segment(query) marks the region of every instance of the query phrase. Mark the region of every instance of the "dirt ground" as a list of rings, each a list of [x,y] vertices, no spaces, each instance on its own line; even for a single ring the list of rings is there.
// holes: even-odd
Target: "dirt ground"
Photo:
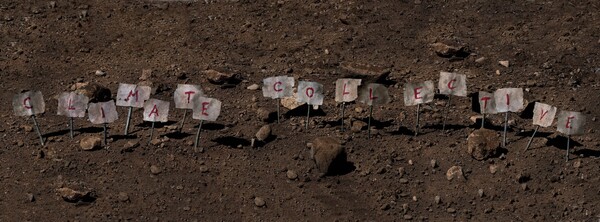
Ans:
[[[600,114],[600,3],[594,0],[570,1],[424,1],[420,0],[342,1],[257,1],[235,0],[175,1],[5,1],[0,1],[0,98],[2,102],[0,122],[0,221],[366,221],[422,220],[427,221],[600,221],[600,147],[598,118]],[[423,107],[420,136],[412,136],[417,107],[404,107],[402,93],[404,82],[437,81],[441,70],[466,74],[469,93],[508,87],[524,87],[526,100],[552,104],[560,110],[582,111],[588,118],[587,134],[572,137],[570,161],[564,162],[566,138],[553,127],[541,128],[529,151],[523,150],[535,126],[519,113],[511,113],[507,148],[499,155],[484,161],[474,160],[467,152],[467,136],[479,126],[469,119],[475,115],[469,98],[453,97],[446,131],[441,131],[441,114],[447,98],[441,97]],[[152,69],[153,77],[146,81],[158,90],[152,97],[170,101],[177,83],[201,84],[207,95],[223,101],[223,110],[217,122],[204,124],[200,144],[206,152],[196,154],[192,147],[198,121],[188,119],[182,133],[173,132],[184,112],[171,106],[170,123],[157,125],[157,140],[148,144],[149,124],[142,121],[142,109],[134,109],[132,136],[123,136],[127,108],[118,107],[120,119],[109,125],[109,148],[83,152],[79,145],[80,138],[102,135],[102,125],[93,125],[85,118],[74,120],[78,129],[73,140],[69,139],[66,117],[56,116],[56,96],[78,82],[95,82],[110,88],[114,97],[119,83],[138,83],[143,69]],[[388,77],[378,80],[388,86],[393,102],[373,108],[374,137],[367,140],[366,130],[342,133],[339,129],[340,110],[334,99],[334,80],[354,75],[344,64],[367,64],[391,69]],[[306,106],[285,113],[280,125],[270,118],[273,129],[272,139],[258,147],[249,146],[257,130],[266,123],[256,115],[258,107],[275,112],[277,101],[262,96],[262,91],[246,89],[253,84],[261,84],[263,78],[285,74],[300,80],[316,81],[325,85],[325,104],[311,116],[309,130],[304,129]],[[310,158],[307,143],[319,136],[331,136],[343,141],[349,166],[345,172],[320,178]],[[47,110],[37,118],[48,144],[41,146],[29,119],[13,115],[11,98],[23,90],[41,90],[44,94]],[[437,42],[463,47],[469,56],[447,58],[439,56],[430,45]],[[202,71],[212,69],[236,76],[239,81],[223,85],[209,83]],[[347,122],[367,119],[367,106],[353,103],[346,105]],[[77,203],[65,202],[57,192],[61,187],[91,193]],[[452,166],[461,166],[466,180],[447,180],[446,172]],[[489,128],[501,132],[503,115],[491,115]],[[508,68],[498,63],[502,60],[510,61]],[[106,75],[96,75],[96,70],[104,70]],[[298,175],[288,180],[288,171]]]

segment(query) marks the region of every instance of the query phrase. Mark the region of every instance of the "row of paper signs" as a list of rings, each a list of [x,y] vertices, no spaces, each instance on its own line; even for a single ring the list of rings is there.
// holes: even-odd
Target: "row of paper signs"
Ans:
[[[87,109],[91,123],[96,124],[109,123],[117,120],[116,106],[144,108],[144,121],[167,121],[170,102],[156,99],[149,99],[151,90],[149,86],[139,86],[131,84],[120,84],[117,94],[116,103],[112,101],[88,104],[88,98],[84,95],[72,92],[66,92],[61,94],[58,100],[58,115],[63,115],[69,117],[84,117]],[[215,99],[205,97],[199,85],[179,84],[174,94],[175,107],[179,109],[193,109],[193,119],[215,121],[220,114],[221,102]],[[390,99],[387,87],[376,83],[371,83],[361,86],[361,79],[343,79],[336,80],[335,102],[351,102],[356,100],[369,106],[389,103]],[[493,93],[479,92],[479,101],[481,114],[491,114],[507,112],[518,112],[524,108],[522,88],[504,88],[497,90]],[[427,81],[420,83],[406,83],[404,89],[404,102],[406,106],[410,106],[432,102],[435,94],[435,89],[433,81]],[[280,76],[264,78],[262,90],[264,96],[276,99],[294,96],[295,81],[293,77]],[[44,103],[41,92],[33,92],[29,91],[15,96],[13,103],[15,114],[22,116],[29,116],[44,112]],[[446,72],[441,72],[438,87],[440,94],[467,97],[466,75]],[[296,100],[300,103],[306,103],[310,105],[322,105],[324,100],[323,85],[317,82],[299,81],[296,96]],[[558,131],[570,135],[584,134],[585,116],[578,112],[562,111],[558,116]],[[550,126],[556,114],[556,107],[536,102],[534,110],[535,114],[532,124],[544,127]]]
[[[64,92],[59,95],[58,102],[57,114],[73,118],[76,117],[85,117],[86,109],[91,123],[96,124],[102,124],[114,122],[118,117],[116,106],[144,108],[143,117],[144,121],[159,122],[164,122],[168,121],[168,115],[170,106],[170,102],[156,99],[150,99],[151,88],[147,86],[139,86],[131,84],[120,84],[118,89],[116,103],[113,99],[106,102],[89,103],[89,98],[82,94],[74,92]],[[221,102],[217,99],[205,97],[200,87],[196,85],[183,84],[179,84],[174,96],[175,106],[180,109],[193,109],[193,119],[215,121],[220,114],[221,106]],[[29,91],[16,95],[13,99],[13,108],[16,115],[23,116],[29,116],[45,112],[45,105],[42,93],[38,91]]]

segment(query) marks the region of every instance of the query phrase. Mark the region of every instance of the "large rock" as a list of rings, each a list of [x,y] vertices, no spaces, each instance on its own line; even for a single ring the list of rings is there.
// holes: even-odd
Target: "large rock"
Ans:
[[[256,138],[260,141],[265,141],[271,134],[271,126],[267,124],[267,125],[262,126],[256,134]]]
[[[295,109],[303,104],[304,103],[301,103],[297,102],[296,98],[296,94],[295,92],[293,97],[285,97],[280,99],[280,101],[281,105],[289,110],[291,110]]]
[[[495,131],[487,129],[479,129],[472,132],[468,137],[468,152],[474,159],[479,160],[484,160],[496,154],[498,147],[499,147],[500,139],[498,135]]]
[[[454,57],[466,57],[470,54],[466,48],[462,46],[451,45],[440,42],[438,42],[431,44],[432,48],[438,56],[447,58]]]
[[[391,68],[389,67],[374,65],[370,64],[356,63],[346,62],[342,62],[340,65],[341,68],[351,73],[359,75],[366,78],[362,78],[367,82],[382,82],[388,77],[391,72]]]
[[[77,202],[91,202],[95,200],[95,198],[92,192],[86,191],[81,191],[75,190],[67,187],[63,187],[56,190],[59,196],[61,196],[64,201],[76,203]]]
[[[71,88],[75,88],[75,91],[82,94],[86,95],[90,100],[90,102],[106,102],[112,99],[112,95],[111,90],[97,83],[77,83]]]
[[[234,76],[235,75],[221,72],[214,70],[206,70],[202,72],[206,77],[209,82],[213,84],[218,84],[218,85],[226,83],[230,81]]]
[[[453,166],[447,170],[446,174],[447,180],[451,181],[452,180],[464,180],[465,178],[462,169],[462,167],[458,166]]]
[[[319,137],[314,139],[310,147],[311,148],[310,153],[310,158],[314,160],[317,167],[320,172],[324,175],[328,173],[330,169],[332,162],[340,155],[344,153],[344,149],[338,140],[334,138],[330,137]]]
[[[87,136],[80,140],[80,145],[82,149],[88,151],[95,150],[101,148],[102,144],[102,138],[95,136]]]
[[[351,131],[357,133],[363,130],[364,129],[366,129],[368,124],[363,121],[359,120],[355,120],[354,122],[353,120],[351,127]]]

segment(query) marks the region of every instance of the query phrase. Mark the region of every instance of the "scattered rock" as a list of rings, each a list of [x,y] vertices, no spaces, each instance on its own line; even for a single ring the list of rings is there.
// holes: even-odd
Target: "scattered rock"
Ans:
[[[473,115],[475,116],[471,116],[470,119],[473,123],[477,123],[477,121],[482,119],[482,115]]]
[[[351,131],[357,133],[365,129],[367,129],[366,128],[368,124],[363,121],[358,120],[354,120],[356,121],[353,121],[351,127]]]
[[[123,192],[119,192],[118,196],[117,194],[117,199],[122,202],[126,202],[129,201],[129,197],[127,193]]]
[[[530,173],[523,172],[519,172],[516,176],[517,182],[520,183],[524,183],[530,180],[531,178],[529,174]]]
[[[229,74],[220,72],[215,70],[206,70],[202,72],[206,77],[210,83],[219,85],[222,84],[229,82],[233,77],[233,74]]]
[[[438,56],[447,58],[456,57],[462,57],[462,58],[466,57],[470,54],[466,48],[461,46],[452,46],[444,43],[438,42],[431,44],[432,48]]]
[[[486,129],[479,129],[472,132],[468,137],[468,152],[474,159],[479,160],[484,160],[496,154],[499,144],[500,140],[496,132],[492,130]]]
[[[498,165],[494,164],[493,164],[489,166],[489,169],[490,173],[494,174],[496,173],[498,169]]]
[[[155,146],[157,146],[163,142],[158,138],[155,138],[151,140],[150,143],[151,144]]]
[[[344,149],[338,140],[334,138],[330,137],[319,137],[314,139],[311,145],[310,158],[314,160],[317,167],[320,172],[324,175],[329,171],[331,167],[331,163],[340,155],[344,153]]]
[[[487,58],[483,57],[479,57],[481,58],[478,58],[474,61],[477,63],[481,63],[485,62]]]
[[[120,151],[123,152],[133,152],[135,148],[136,148],[140,145],[138,141],[130,141],[126,142],[122,150]]]
[[[206,166],[201,166],[200,165],[199,170],[201,173],[205,173],[209,171],[209,168]]]
[[[23,140],[18,140],[17,143],[18,148],[19,147],[23,147],[24,145],[24,144]]]
[[[402,217],[406,220],[412,220],[412,216],[407,214],[406,214]]]
[[[153,76],[153,70],[151,69],[144,69],[142,70],[142,74],[139,78],[139,80],[144,81],[151,79]]]
[[[160,167],[156,165],[151,165],[150,170],[152,174],[157,175],[161,173],[162,171]]]
[[[402,178],[400,180],[399,178],[399,183],[403,184],[407,184],[409,182],[408,179]]]
[[[398,170],[399,177],[403,177],[404,173],[405,175],[405,171],[404,167],[399,167]]]
[[[391,207],[389,203],[387,203],[383,204],[380,208],[380,210],[385,211],[390,209]]]
[[[447,211],[449,213],[455,213],[456,211],[456,209],[452,208],[447,208],[446,212]]]
[[[256,134],[256,136],[257,140],[261,141],[265,141],[270,135],[271,137],[271,126],[268,124],[261,127]]]
[[[296,172],[292,170],[288,170],[286,174],[288,179],[293,180],[297,179],[298,176]]]
[[[580,168],[581,166],[581,160],[579,159],[575,160],[573,163],[573,167],[576,168]]]
[[[256,110],[256,115],[260,120],[265,122],[269,120],[269,118],[270,112],[266,109],[261,107]]]
[[[86,136],[80,140],[80,146],[83,150],[88,151],[89,151],[101,148],[102,144],[102,138],[95,136]]]
[[[521,189],[524,191],[528,190],[528,187],[526,183],[522,183],[524,184],[521,184]]]
[[[266,203],[263,198],[257,197],[255,197],[254,200],[254,204],[258,207],[263,207],[267,204]]]
[[[509,67],[510,64],[509,61],[505,60],[501,60],[503,61],[499,61],[499,64],[505,67]]]
[[[293,97],[289,97],[281,98],[280,100],[281,105],[289,110],[293,110],[302,105],[302,103],[297,102],[296,99],[296,94],[295,92]]]
[[[484,190],[483,189],[479,189],[478,191],[478,195],[481,199],[485,194],[484,193]]]
[[[95,200],[95,198],[90,191],[78,191],[70,188],[65,187],[57,189],[57,191],[58,195],[62,197],[62,199],[68,202],[76,203],[77,202],[91,202]]]
[[[440,204],[441,202],[441,197],[440,196],[436,196],[434,197],[434,201],[436,204]]]
[[[22,125],[22,129],[26,132],[31,132],[33,131],[33,127],[29,125]]]
[[[438,166],[437,161],[438,160],[432,159],[430,162],[431,169],[432,168],[436,168]]]
[[[91,100],[88,102],[106,102],[112,99],[112,95],[110,89],[107,88],[99,84],[95,83],[83,83],[75,86],[80,88],[74,90],[77,92],[85,95]]]
[[[453,167],[449,168],[446,174],[447,179],[450,181],[454,179],[456,179],[460,180],[465,179],[464,176],[462,169],[462,167],[458,166],[451,166]]]
[[[261,87],[257,84],[253,84],[249,86],[246,88],[249,90],[257,90]]]
[[[27,201],[29,202],[33,202],[35,201],[35,197],[34,194],[30,193],[27,193]]]
[[[96,76],[101,76],[99,77],[106,76],[106,72],[101,70],[96,70],[95,73]]]
[[[384,81],[389,75],[391,73],[391,69],[388,67],[373,65],[357,63],[342,62],[340,65],[341,68],[352,73],[368,77],[367,82],[377,82]]]

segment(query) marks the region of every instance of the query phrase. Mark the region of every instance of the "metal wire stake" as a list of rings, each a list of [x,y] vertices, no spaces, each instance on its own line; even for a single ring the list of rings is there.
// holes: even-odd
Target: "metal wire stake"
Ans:
[[[372,114],[373,106],[371,105],[369,106],[370,112],[370,113],[368,121],[368,139],[370,139],[371,135],[371,124]]]
[[[452,98],[449,94],[448,98],[449,96],[448,103],[446,105],[444,113],[443,122],[443,130],[442,128],[443,132],[445,129],[447,117],[449,108],[451,102],[451,98]]]
[[[103,126],[103,138],[104,146],[107,146],[107,123],[104,123]]]
[[[342,102],[341,113],[341,132],[344,132],[344,114],[345,106],[345,102]]]
[[[199,137],[201,131],[202,123],[203,125],[203,120],[201,120],[199,125],[198,128],[197,133],[195,138],[194,149],[195,152],[198,152],[198,148],[196,147],[198,147]],[[199,151],[202,152],[203,152],[203,148]]]
[[[70,130],[70,137],[72,140],[74,136],[73,133],[73,126],[74,128],[73,124],[74,120],[73,119],[75,118],[71,117],[70,120],[69,126]]]
[[[38,135],[42,146],[44,146],[44,140],[41,134],[37,121],[35,117],[35,115],[33,115],[31,116],[34,123],[34,126],[36,130],[36,132]]]
[[[153,133],[155,125],[155,123],[156,122],[152,121],[150,135],[149,143],[151,143],[151,142],[153,138]]]
[[[539,125],[537,126],[536,127],[529,141],[528,142],[527,146],[526,147],[525,151],[527,151],[531,144],[533,139],[535,136],[535,135],[537,132],[540,126]]]
[[[505,115],[504,127],[503,138],[502,147],[505,148],[506,146],[506,137],[508,122],[508,113],[510,112],[506,112]]]
[[[417,104],[417,116],[416,121],[415,132],[415,136],[417,136],[419,131],[420,114],[420,104]]]
[[[485,113],[483,113],[482,116],[481,129],[485,128],[484,127],[485,119]]]
[[[280,97],[277,101],[277,122],[279,125],[280,121],[280,112],[281,100]]]
[[[132,112],[133,107],[130,106],[128,109],[128,114],[126,122],[124,135],[127,136],[128,134],[128,132],[130,124]]]
[[[184,112],[182,121],[179,128],[179,132],[182,132],[182,128],[183,129],[186,118],[187,112],[189,110],[185,109],[184,108]]]
[[[307,131],[308,129],[309,120],[310,112],[310,104],[307,103],[307,117],[305,127]]]
[[[570,142],[570,135],[568,135],[567,138],[567,150],[565,158],[566,158],[566,162],[568,162],[569,158]]]

